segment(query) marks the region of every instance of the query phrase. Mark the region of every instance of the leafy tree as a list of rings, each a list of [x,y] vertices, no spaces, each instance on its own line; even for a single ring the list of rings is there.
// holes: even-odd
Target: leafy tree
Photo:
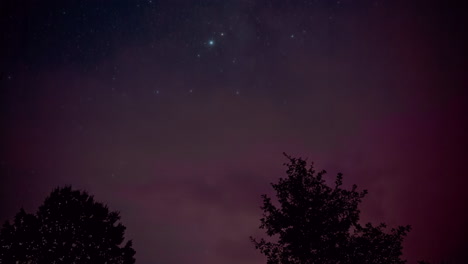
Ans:
[[[107,206],[95,201],[93,197],[82,191],[74,190],[70,187],[56,188],[45,200],[36,214],[28,214],[23,209],[16,215],[12,224],[7,221],[3,226],[0,233],[0,264],[19,263],[48,264],[54,263],[113,264],[135,264],[134,256],[135,252],[132,247],[132,241],[127,241],[123,247],[125,227],[119,222],[120,216],[118,212],[110,211]]]
[[[343,189],[342,184],[343,175],[338,173],[334,186],[328,186],[323,177],[327,171],[316,172],[312,166],[308,167],[306,160],[293,158],[284,154],[289,160],[287,172],[287,178],[280,178],[278,183],[271,183],[276,193],[277,201],[273,202],[267,195],[262,195],[263,201],[261,208],[263,212],[260,228],[266,230],[266,234],[276,242],[267,241],[263,238],[259,240],[251,237],[252,241],[257,249],[266,256],[268,264],[378,264],[397,264],[407,262],[401,259],[403,239],[410,230],[410,226],[400,226],[386,232],[386,224],[373,225],[369,223],[362,226],[359,222],[360,211],[358,207],[368,191],[357,191],[357,186],[353,185],[351,190]]]

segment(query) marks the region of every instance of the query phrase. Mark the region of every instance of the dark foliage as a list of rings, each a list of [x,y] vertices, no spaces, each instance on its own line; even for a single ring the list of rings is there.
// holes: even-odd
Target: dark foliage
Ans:
[[[1,230],[0,237],[0,263],[4,264],[17,263],[48,264],[52,263],[115,264],[135,264],[134,256],[135,252],[132,247],[132,242],[128,241],[124,246],[119,246],[123,243],[125,227],[119,222],[120,218],[119,213],[111,211],[104,205],[95,201],[93,197],[84,192],[73,190],[69,187],[55,189],[40,207],[37,214],[28,214],[22,208],[16,216],[12,224],[7,221]]]
[[[305,160],[293,158],[285,154],[289,160],[287,172],[288,178],[280,178],[279,182],[272,185],[276,193],[278,203],[274,202],[266,195],[262,195],[264,204],[260,207],[263,211],[260,228],[265,229],[268,236],[275,238],[276,242],[270,242],[263,239],[257,240],[251,237],[252,241],[260,252],[266,256],[268,264],[386,264],[398,264],[407,262],[401,259],[403,239],[410,230],[410,226],[400,226],[386,231],[386,225],[382,224],[375,226],[369,223],[362,226],[359,222],[360,213],[358,206],[367,193],[366,189],[358,193],[356,184],[352,186],[351,190],[342,189],[342,174],[337,175],[334,186],[329,187],[323,178],[325,171],[316,172],[311,165],[309,169]]]

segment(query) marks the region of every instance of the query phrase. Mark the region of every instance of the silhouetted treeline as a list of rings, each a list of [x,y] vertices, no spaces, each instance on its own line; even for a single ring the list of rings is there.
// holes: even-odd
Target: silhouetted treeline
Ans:
[[[276,202],[266,195],[263,195],[263,204],[261,208],[264,216],[260,219],[260,228],[265,230],[267,236],[278,238],[271,241],[251,238],[256,248],[267,257],[267,264],[402,264],[407,261],[401,259],[403,239],[410,230],[410,226],[399,226],[388,230],[386,224],[382,223],[377,225],[369,223],[362,226],[359,222],[360,212],[358,206],[367,193],[366,189],[360,192],[354,184],[350,190],[342,188],[343,178],[342,174],[337,175],[334,186],[328,186],[323,178],[325,171],[316,172],[312,166],[308,167],[305,160],[293,158],[285,154],[288,160],[287,167],[287,177],[279,179],[278,183],[273,183],[272,186],[276,192]]]
[[[111,211],[104,205],[95,201],[93,197],[82,191],[74,190],[70,187],[56,188],[45,200],[36,214],[28,214],[22,208],[11,223],[7,221],[3,226],[0,233],[0,264],[14,264],[25,263],[40,264],[63,263],[102,264],[108,263],[125,264],[133,264],[135,252],[132,246],[132,241],[127,241],[123,246],[125,227],[119,222],[120,216],[118,212]]]

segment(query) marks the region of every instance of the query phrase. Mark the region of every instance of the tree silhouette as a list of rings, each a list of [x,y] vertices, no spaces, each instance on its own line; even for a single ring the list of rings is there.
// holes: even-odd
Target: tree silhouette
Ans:
[[[316,172],[311,165],[308,169],[306,160],[293,158],[284,153],[289,160],[287,172],[287,178],[280,178],[278,183],[271,183],[276,193],[277,201],[273,202],[267,195],[262,195],[263,201],[261,208],[263,212],[260,228],[266,230],[267,235],[275,238],[276,242],[267,241],[263,238],[259,240],[251,237],[252,241],[257,249],[266,256],[268,264],[359,264],[397,264],[407,262],[401,259],[403,239],[410,230],[410,226],[400,226],[387,232],[385,223],[375,226],[369,223],[362,226],[359,222],[360,213],[358,206],[367,193],[366,190],[358,192],[356,184],[352,186],[351,190],[342,189],[342,174],[337,175],[334,186],[328,186],[323,177],[326,171]]]
[[[0,263],[4,264],[15,263],[22,263],[45,264],[56,263],[111,264],[135,264],[134,253],[131,240],[120,246],[123,242],[125,227],[119,222],[120,216],[118,212],[109,211],[108,207],[95,201],[93,197],[82,191],[74,190],[69,187],[57,188],[47,197],[35,215],[26,213],[23,209],[16,215],[12,224],[7,221],[3,226],[0,233]]]

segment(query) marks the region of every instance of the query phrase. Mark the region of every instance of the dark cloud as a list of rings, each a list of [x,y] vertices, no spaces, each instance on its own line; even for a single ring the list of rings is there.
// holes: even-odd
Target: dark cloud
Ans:
[[[301,5],[279,1],[127,1],[85,4],[81,1],[58,4],[52,1],[38,8],[38,1],[23,1],[24,7],[10,1],[2,11],[3,33],[8,37],[2,52],[0,91],[1,129],[0,169],[1,221],[11,218],[21,205],[32,212],[55,186],[69,184],[88,190],[115,210],[121,210],[128,237],[134,239],[138,263],[260,263],[264,260],[249,243],[248,236],[258,234],[260,194],[271,193],[269,183],[284,175],[282,152],[307,158],[332,177],[339,171],[345,172],[345,184],[355,183],[371,192],[363,205],[363,220],[382,221],[395,225],[412,223],[413,229],[405,246],[405,255],[412,263],[420,259],[461,261],[467,229],[466,199],[463,195],[466,179],[463,165],[467,157],[467,122],[464,109],[466,98],[465,55],[459,8],[426,2],[422,5],[400,1],[370,1],[350,2],[313,1]],[[215,39],[215,46],[207,46],[209,39]]]

